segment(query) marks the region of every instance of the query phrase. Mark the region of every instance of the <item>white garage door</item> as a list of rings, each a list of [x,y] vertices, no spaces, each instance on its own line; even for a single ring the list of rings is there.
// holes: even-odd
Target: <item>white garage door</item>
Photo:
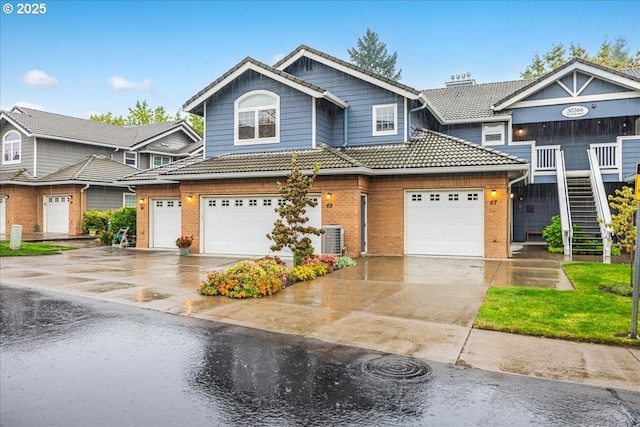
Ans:
[[[6,232],[6,198],[4,197],[0,197],[0,234],[5,234]]]
[[[50,233],[69,233],[69,208],[70,196],[45,196],[45,218],[44,231]]]
[[[158,248],[176,248],[175,242],[177,238],[181,236],[181,201],[178,199],[153,199],[152,202],[152,233],[153,239],[151,243],[151,247]]]
[[[405,239],[406,253],[412,255],[480,256],[484,256],[484,228],[483,189],[466,189],[464,190],[427,191],[410,191],[406,193],[405,204]]]
[[[265,236],[273,231],[273,223],[280,217],[273,211],[277,205],[285,202],[278,196],[244,196],[210,197],[203,198],[203,229],[204,253],[262,256],[270,253],[269,247],[274,243]],[[314,208],[307,208],[308,225],[321,228],[321,209],[319,204]],[[316,253],[320,253],[321,247],[320,237],[311,236],[313,246]],[[291,256],[289,252],[283,251],[277,255],[284,256]],[[313,196],[314,200],[319,200],[319,196]]]

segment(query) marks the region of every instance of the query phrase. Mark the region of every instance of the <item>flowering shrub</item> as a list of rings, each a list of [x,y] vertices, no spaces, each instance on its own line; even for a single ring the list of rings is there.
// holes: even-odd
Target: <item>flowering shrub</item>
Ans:
[[[292,279],[296,281],[304,281],[311,280],[317,277],[314,267],[308,264],[301,264],[288,271]]]
[[[187,248],[191,246],[193,242],[193,236],[189,236],[185,235],[186,236],[181,236],[177,239],[175,243],[178,248]]]
[[[203,295],[221,295],[236,298],[246,298],[251,297],[256,298],[273,294],[281,290],[285,286],[287,279],[287,272],[286,268],[278,264],[273,260],[259,260],[257,261],[245,260],[224,271],[213,271],[209,273],[206,281],[202,282],[197,291]]]
[[[356,261],[349,257],[343,256],[337,258],[336,263],[338,269],[339,269],[351,266],[356,265]]]
[[[333,271],[338,269],[336,268],[338,268],[336,264],[337,259],[336,255],[330,254],[321,254],[316,257],[319,261],[327,265],[329,271]]]
[[[280,258],[276,256],[271,256],[267,255],[257,260],[258,261],[273,261],[277,264],[283,267],[286,267],[286,263]]]

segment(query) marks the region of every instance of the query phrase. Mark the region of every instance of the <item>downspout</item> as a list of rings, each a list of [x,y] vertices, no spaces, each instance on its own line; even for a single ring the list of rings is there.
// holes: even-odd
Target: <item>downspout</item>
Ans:
[[[342,147],[344,148],[347,147],[348,143],[348,108],[350,107],[346,106],[344,110],[344,138],[343,140],[344,142]]]
[[[411,136],[411,114],[418,111],[425,109],[427,107],[426,103],[423,103],[421,106],[411,109],[408,114],[408,131]],[[411,137],[407,138],[410,139]]]
[[[523,175],[511,181],[509,181],[508,186],[509,200],[513,200],[511,198],[512,193],[511,191],[512,185],[528,178],[531,165],[529,166]],[[511,205],[509,208],[509,241],[510,243],[513,235],[512,229],[513,215],[513,204],[511,201]],[[509,247],[508,254],[510,259],[512,257],[511,246],[510,244]]]

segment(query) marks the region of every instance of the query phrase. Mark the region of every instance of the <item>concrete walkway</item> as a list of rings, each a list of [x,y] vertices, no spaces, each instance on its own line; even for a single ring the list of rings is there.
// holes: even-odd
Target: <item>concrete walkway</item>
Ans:
[[[282,333],[299,335],[321,340],[482,369],[640,392],[640,349],[580,343],[472,329],[472,325],[489,286],[508,286],[514,283],[530,286],[572,289],[557,259],[540,259],[527,256],[512,260],[457,259],[410,257],[364,257],[357,265],[309,282],[298,283],[273,296],[261,299],[238,300],[221,297],[202,297],[195,290],[210,270],[228,268],[240,259],[205,256],[180,257],[177,252],[97,247],[85,240],[82,250],[70,251],[58,256],[1,258],[0,269],[2,283],[70,294]]]

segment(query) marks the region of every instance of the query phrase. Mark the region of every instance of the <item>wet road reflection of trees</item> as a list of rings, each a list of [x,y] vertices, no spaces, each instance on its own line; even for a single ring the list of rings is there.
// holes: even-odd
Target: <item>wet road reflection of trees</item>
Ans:
[[[373,351],[177,316],[127,306],[1,286],[0,294],[0,424],[39,426],[112,426],[116,425],[191,426],[323,426],[327,425],[386,426],[411,425],[528,425],[555,426],[578,425],[634,425],[639,423],[640,394],[500,374],[429,362],[433,372],[428,378],[413,382],[383,380],[363,371],[363,363],[381,354]]]

